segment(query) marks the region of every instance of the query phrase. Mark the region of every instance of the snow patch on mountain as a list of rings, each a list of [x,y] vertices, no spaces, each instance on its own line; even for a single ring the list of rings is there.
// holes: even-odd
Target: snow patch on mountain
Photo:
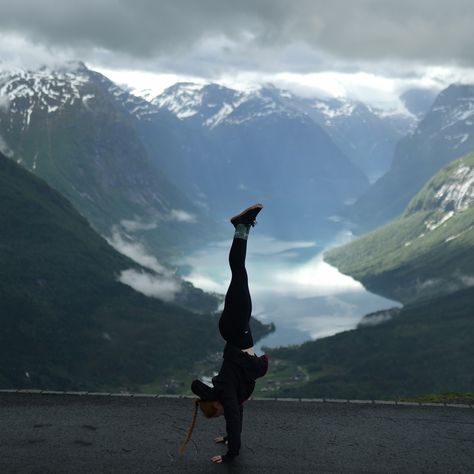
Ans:
[[[463,122],[467,125],[473,125],[468,119],[474,117],[474,97],[464,97],[457,100],[452,104],[446,105],[445,104],[437,106],[432,109],[432,112],[440,115],[442,126],[441,124],[440,130],[445,130],[457,125],[461,122]]]
[[[270,86],[251,91],[237,91],[215,84],[207,84],[179,83],[165,90],[163,94],[155,98],[152,103],[160,108],[165,108],[181,120],[192,118],[202,120],[202,125],[211,129],[223,124],[238,125],[274,114],[283,114],[290,117],[303,116],[303,112],[289,106],[288,100],[292,97],[290,94]]]
[[[445,242],[449,242],[458,238],[462,236],[467,233],[471,232],[474,227],[474,225],[471,225],[471,226],[459,233],[449,237],[445,239]]]
[[[458,212],[466,209],[472,205],[474,201],[474,168],[469,167],[461,164],[435,194],[435,199],[439,202],[439,206],[444,210]]]
[[[436,229],[445,223],[456,214],[465,210],[472,206],[474,202],[474,169],[461,163],[435,193],[433,198],[435,207],[443,212],[441,218],[437,220],[430,219],[425,222],[426,230],[431,231]],[[456,235],[446,241],[453,240],[460,235]]]
[[[191,83],[180,83],[169,88],[162,94],[154,99],[151,103],[161,108],[165,108],[175,114],[178,118],[183,119],[191,117],[197,114],[203,100],[203,85]]]
[[[434,230],[439,227],[447,221],[454,215],[454,211],[449,211],[449,212],[442,216],[442,218],[438,221],[434,221],[430,220],[425,222],[425,225],[427,229],[431,231]]]
[[[234,110],[234,109],[233,105],[226,103],[225,102],[218,112],[209,118],[204,122],[205,125],[210,128],[214,128],[216,126],[220,123],[224,121],[227,116],[231,114]]]
[[[444,139],[448,141],[453,141],[457,142],[452,147],[457,148],[469,139],[470,135],[469,133],[463,133],[461,134],[450,135],[446,135],[445,134]]]
[[[328,102],[317,101],[310,106],[323,114],[329,124],[331,120],[336,118],[343,117],[348,117],[352,115],[356,107],[356,103],[345,101],[339,101],[335,107],[334,105],[330,106]]]
[[[21,70],[0,72],[0,97],[5,97],[9,104],[9,111],[22,117],[24,129],[28,128],[34,109],[50,113],[55,113],[66,105],[71,105],[80,99],[84,100],[83,93],[84,86],[89,80],[86,68],[79,68],[65,67],[54,70],[45,68],[35,71],[29,71]],[[85,96],[86,100],[90,100],[90,96]]]

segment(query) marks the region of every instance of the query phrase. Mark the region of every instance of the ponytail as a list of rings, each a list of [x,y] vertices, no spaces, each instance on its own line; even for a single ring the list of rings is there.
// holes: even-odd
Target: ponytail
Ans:
[[[195,427],[197,416],[199,404],[200,400],[195,400],[195,404],[193,416],[191,425],[185,438],[179,450],[179,454],[183,455],[185,451],[187,445],[192,436]]]
[[[181,455],[184,454],[187,445],[192,436],[196,423],[198,411],[198,407],[200,407],[204,415],[208,418],[215,417],[217,410],[214,405],[214,402],[210,401],[200,400],[195,400],[195,404],[193,416],[192,420],[191,425],[181,446],[179,452]]]

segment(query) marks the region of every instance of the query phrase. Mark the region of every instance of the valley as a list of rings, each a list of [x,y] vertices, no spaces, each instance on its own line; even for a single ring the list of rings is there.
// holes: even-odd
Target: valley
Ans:
[[[154,98],[135,95],[79,62],[70,62],[51,69],[0,71],[0,144],[3,188],[1,245],[4,358],[0,379],[3,386],[83,388],[185,393],[194,373],[207,378],[217,367],[222,344],[215,326],[228,281],[227,251],[232,233],[228,216],[252,202],[264,202],[265,209],[250,239],[248,265],[254,308],[257,351],[267,351],[275,363],[257,393],[270,396],[386,397],[420,395],[429,391],[469,390],[468,367],[472,361],[472,245],[473,161],[472,124],[474,87],[454,83],[438,95],[424,90],[406,91],[400,110],[386,111],[349,98],[304,98],[270,85],[243,92],[216,84],[177,83]],[[206,350],[192,338],[198,330]],[[70,348],[64,364],[58,355]]]

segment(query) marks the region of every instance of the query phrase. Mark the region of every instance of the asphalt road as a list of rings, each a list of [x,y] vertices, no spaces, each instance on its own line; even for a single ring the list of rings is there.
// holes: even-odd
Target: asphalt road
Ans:
[[[207,420],[200,416],[192,440],[184,456],[178,455],[178,449],[191,421],[193,400],[179,399],[77,395],[12,394],[0,393],[0,473],[183,473],[349,473],[474,473],[474,408],[433,407],[282,401],[248,401],[245,408],[241,455],[234,463],[215,465],[210,462],[211,456],[225,453],[225,447],[213,444],[213,437],[224,432],[224,418]]]

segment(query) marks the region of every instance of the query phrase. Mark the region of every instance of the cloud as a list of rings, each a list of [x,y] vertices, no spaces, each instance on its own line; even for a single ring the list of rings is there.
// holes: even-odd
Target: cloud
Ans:
[[[6,95],[0,95],[0,111],[8,111],[10,105],[10,101],[8,96]]]
[[[148,254],[142,244],[130,240],[120,232],[117,228],[113,228],[111,237],[107,238],[108,243],[118,251],[124,255],[125,255],[141,265],[160,274],[168,276],[173,275],[173,272],[162,265],[158,261],[154,256]]]
[[[188,223],[196,223],[196,216],[186,211],[178,209],[172,209],[168,214],[154,219],[144,220],[140,218],[130,219],[125,219],[120,221],[120,227],[124,229],[127,232],[134,233],[138,231],[143,231],[152,230],[158,228],[160,221],[172,221]],[[125,243],[123,238],[116,227],[113,231],[113,239],[119,240],[122,245]]]
[[[195,223],[196,221],[196,216],[186,211],[177,209],[172,209],[169,215],[169,219],[173,221],[189,223]]]
[[[472,275],[460,275],[459,278],[464,286],[466,287],[470,287],[474,286],[474,276]]]
[[[120,226],[124,228],[128,232],[136,232],[142,230],[152,230],[158,228],[158,220],[153,220],[146,222],[138,218],[134,220],[129,219],[125,219],[120,221]],[[120,235],[116,229],[114,235],[120,239]]]
[[[159,263],[156,257],[148,254],[145,249],[140,243],[132,241],[126,236],[122,235],[117,228],[113,228],[111,237],[107,240],[116,250],[125,255],[144,267],[152,271],[151,273],[143,270],[129,269],[122,271],[118,278],[119,281],[130,286],[136,290],[148,296],[157,298],[168,302],[173,301],[177,293],[181,291],[181,282],[174,272]]]
[[[169,302],[173,301],[177,293],[180,293],[181,287],[180,282],[174,279],[165,278],[159,275],[152,274],[144,271],[139,271],[132,269],[127,269],[129,270],[122,271],[118,279],[121,282],[130,286],[136,290],[147,296],[154,297]]]
[[[79,59],[111,66],[127,64],[131,68],[141,67],[169,72],[208,74],[232,70],[280,71],[285,70],[297,72],[312,70],[351,68],[376,62],[403,62],[423,64],[474,66],[474,49],[470,46],[474,13],[471,0],[400,0],[396,1],[366,0],[341,0],[330,2],[323,0],[241,0],[237,2],[224,2],[220,0],[173,0],[137,0],[133,2],[126,0],[85,0],[81,1],[27,0],[12,2],[1,0],[0,30],[10,43],[23,41],[42,46],[44,53],[75,55]]]
[[[387,310],[367,315],[359,322],[358,327],[375,326],[389,321],[393,318],[394,312],[393,310]]]
[[[10,158],[13,158],[14,154],[13,152],[8,145],[1,135],[0,136],[0,152],[6,156]]]

